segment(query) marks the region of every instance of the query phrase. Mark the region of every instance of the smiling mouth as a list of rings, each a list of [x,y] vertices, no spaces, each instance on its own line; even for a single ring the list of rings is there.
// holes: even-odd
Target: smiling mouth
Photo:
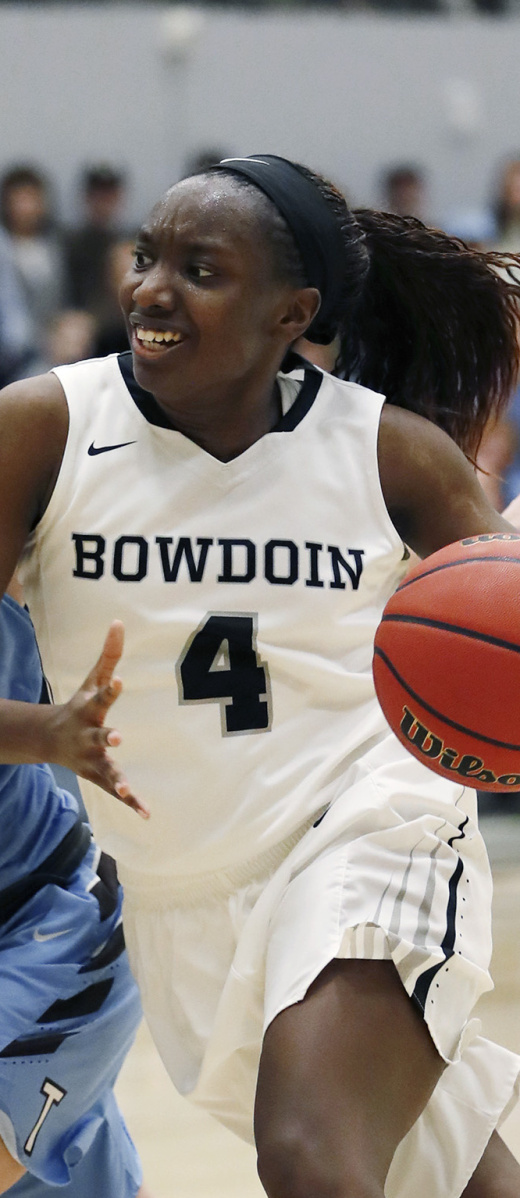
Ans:
[[[182,333],[168,330],[156,330],[137,325],[134,327],[133,332],[134,339],[138,343],[139,347],[156,353],[167,350],[173,346],[177,345],[185,339]]]

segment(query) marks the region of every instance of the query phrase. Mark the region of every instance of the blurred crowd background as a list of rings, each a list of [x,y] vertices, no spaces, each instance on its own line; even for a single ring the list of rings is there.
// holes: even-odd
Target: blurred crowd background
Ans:
[[[119,0],[44,5],[38,0],[17,4],[0,2],[0,44],[3,68],[0,77],[0,385],[4,385],[59,364],[128,349],[118,302],[119,283],[131,260],[134,231],[152,203],[170,183],[222,157],[267,149],[304,161],[334,179],[355,207],[366,205],[415,216],[473,244],[520,253],[520,105],[516,75],[520,37],[520,0],[324,0],[314,4],[282,0],[189,6],[157,1],[138,5]],[[520,491],[520,388],[505,418],[486,435],[479,460],[482,483],[500,510]]]

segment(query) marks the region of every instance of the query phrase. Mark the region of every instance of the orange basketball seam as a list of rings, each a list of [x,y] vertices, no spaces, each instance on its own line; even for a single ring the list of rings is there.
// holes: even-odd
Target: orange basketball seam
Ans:
[[[480,631],[453,624],[430,617],[425,617],[401,613],[389,613],[383,615],[381,623],[390,622],[415,624],[439,629],[482,641],[520,654],[520,645]]]
[[[483,556],[465,557],[451,561],[446,562],[426,570],[414,576],[413,575],[403,580],[397,589],[397,593],[408,587],[414,583],[438,572],[458,566],[473,563],[483,563],[496,562],[520,565],[520,559],[513,557],[502,555],[481,555]]]
[[[374,657],[379,656],[406,693],[418,703],[427,712],[443,722],[447,726],[474,738],[478,741],[492,745],[496,747],[514,751],[520,750],[520,744],[513,744],[489,737],[482,733],[473,730],[453,720],[429,704],[416,692],[412,688],[399,673],[384,651],[376,645],[374,652]]]

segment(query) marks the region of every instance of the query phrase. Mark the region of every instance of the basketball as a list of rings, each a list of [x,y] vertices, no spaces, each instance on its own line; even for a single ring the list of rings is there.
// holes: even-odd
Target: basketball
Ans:
[[[436,773],[484,791],[520,790],[520,533],[498,533],[472,537],[447,546],[413,568],[386,605],[375,639],[373,668],[376,691],[386,719],[404,747]]]

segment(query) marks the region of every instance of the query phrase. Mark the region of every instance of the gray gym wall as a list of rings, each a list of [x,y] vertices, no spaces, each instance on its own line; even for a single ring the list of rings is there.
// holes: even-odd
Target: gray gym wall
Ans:
[[[316,9],[260,10],[167,8],[151,3],[132,6],[39,5],[37,9],[9,3],[0,7],[0,171],[14,161],[28,160],[44,166],[56,181],[62,216],[70,220],[75,214],[75,179],[85,161],[107,160],[128,169],[132,182],[127,218],[133,223],[179,174],[189,153],[212,145],[239,154],[270,150],[302,160],[337,179],[355,203],[378,204],[377,178],[381,167],[405,159],[428,167],[431,219],[440,218],[447,209],[486,204],[497,165],[507,154],[520,152],[520,17],[499,18],[454,14],[443,17],[394,17]]]

